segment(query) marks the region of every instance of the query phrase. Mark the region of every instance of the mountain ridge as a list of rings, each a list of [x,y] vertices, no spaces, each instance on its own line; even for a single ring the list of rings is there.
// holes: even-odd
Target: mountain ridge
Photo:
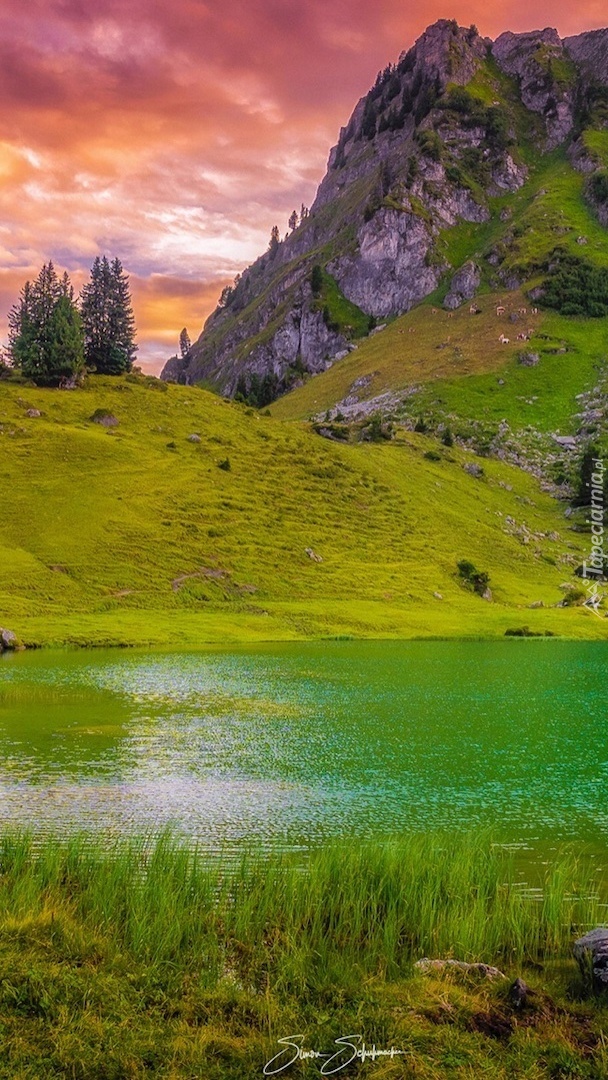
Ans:
[[[262,405],[347,356],[379,321],[394,319],[430,296],[471,260],[447,257],[442,236],[465,223],[485,228],[510,209],[496,202],[520,191],[544,157],[559,148],[568,147],[570,166],[591,178],[608,164],[608,157],[591,153],[584,137],[588,130],[603,132],[604,114],[599,121],[593,112],[604,108],[608,81],[608,30],[593,31],[562,40],[553,28],[523,34],[503,33],[494,42],[449,20],[438,20],[393,64],[384,69],[367,95],[361,98],[331,151],[327,170],[310,211],[285,240],[273,246],[247,269],[207,321],[201,335],[186,356],[169,360],[160,377],[183,383],[201,382],[228,396],[240,395]],[[518,287],[540,268],[492,263],[493,253],[486,253],[472,289],[450,291],[465,303],[481,285]],[[600,218],[608,209],[593,199],[593,185],[586,183],[587,203]],[[315,290],[312,283],[313,268],[319,267]],[[502,233],[509,234],[508,216]]]

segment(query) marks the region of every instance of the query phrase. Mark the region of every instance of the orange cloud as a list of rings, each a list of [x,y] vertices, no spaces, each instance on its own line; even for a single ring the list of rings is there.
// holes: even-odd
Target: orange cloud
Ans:
[[[532,10],[525,0],[453,2],[447,12],[444,0],[425,0],[415,8],[393,0],[261,0],[234,0],[223,6],[204,0],[98,0],[94,6],[85,0],[4,0],[0,17],[0,306],[7,312],[23,281],[50,257],[80,285],[96,253],[118,254],[130,273],[139,332],[140,362],[156,370],[171,351],[184,324],[195,338],[224,284],[265,247],[272,224],[284,225],[292,208],[311,201],[339,129],[381,68],[410,44],[430,22],[447,14],[494,37],[506,28],[520,30],[555,24],[563,35],[601,26],[606,20],[603,0],[584,0],[575,7],[562,0],[539,0]]]

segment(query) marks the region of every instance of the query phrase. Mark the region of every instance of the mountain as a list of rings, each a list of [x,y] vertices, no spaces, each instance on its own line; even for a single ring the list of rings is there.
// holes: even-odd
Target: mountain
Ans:
[[[494,42],[452,21],[441,20],[429,28],[409,51],[380,73],[370,92],[360,100],[329,157],[328,169],[311,208],[286,239],[275,243],[229,288],[186,357],[169,359],[161,378],[182,383],[202,382],[225,394],[265,405],[296,386],[295,395],[314,397],[312,374],[328,384],[331,368],[354,371],[362,352],[378,354],[377,330],[429,299],[451,313],[466,310],[474,297],[488,296],[502,307],[505,294],[523,288],[510,315],[532,304],[560,309],[560,280],[569,273],[583,293],[582,309],[562,315],[602,315],[608,289],[589,269],[608,266],[605,238],[595,239],[608,221],[608,29],[563,39],[552,28],[525,34],[504,33]],[[442,335],[418,364],[417,380],[432,372]],[[496,367],[506,356],[498,334],[485,351],[487,363]],[[597,310],[585,311],[586,296],[599,297]]]

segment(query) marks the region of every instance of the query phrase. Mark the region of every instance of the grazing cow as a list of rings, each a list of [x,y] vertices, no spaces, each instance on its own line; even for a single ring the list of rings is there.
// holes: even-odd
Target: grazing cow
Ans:
[[[496,316],[500,316],[505,314],[506,310],[504,306],[498,306],[496,310]]]
[[[504,345],[508,345],[510,343],[510,339],[509,339],[503,334],[502,333],[499,339],[499,342]]]
[[[449,313],[448,313],[447,317],[450,319],[454,318],[454,314],[451,312]]]
[[[527,308],[524,307],[519,309],[519,314],[522,315],[526,315],[527,313]]]
[[[532,315],[538,315],[538,308],[534,307],[533,309],[532,307]]]
[[[436,315],[437,314],[437,310],[436,308],[432,308],[431,311],[432,315]]]
[[[410,334],[415,333],[415,328],[413,327],[409,327],[409,332]]]

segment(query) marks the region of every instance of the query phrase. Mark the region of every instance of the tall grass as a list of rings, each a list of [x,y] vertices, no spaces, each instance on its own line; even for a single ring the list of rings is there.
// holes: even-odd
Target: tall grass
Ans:
[[[338,970],[347,980],[368,973],[395,977],[409,969],[413,960],[425,955],[514,964],[569,955],[574,934],[602,921],[604,912],[590,862],[563,853],[548,868],[540,893],[533,897],[518,884],[513,855],[481,836],[413,835],[387,842],[338,842],[310,855],[306,867],[294,855],[245,856],[237,866],[207,859],[203,852],[189,849],[169,834],[153,840],[142,838],[109,842],[81,835],[63,844],[49,839],[36,843],[30,835],[0,836],[0,936],[23,935],[35,924],[40,937],[75,952],[109,948],[147,964],[204,970],[212,982],[230,969],[253,986],[265,979],[294,992],[322,977],[335,980]]]

